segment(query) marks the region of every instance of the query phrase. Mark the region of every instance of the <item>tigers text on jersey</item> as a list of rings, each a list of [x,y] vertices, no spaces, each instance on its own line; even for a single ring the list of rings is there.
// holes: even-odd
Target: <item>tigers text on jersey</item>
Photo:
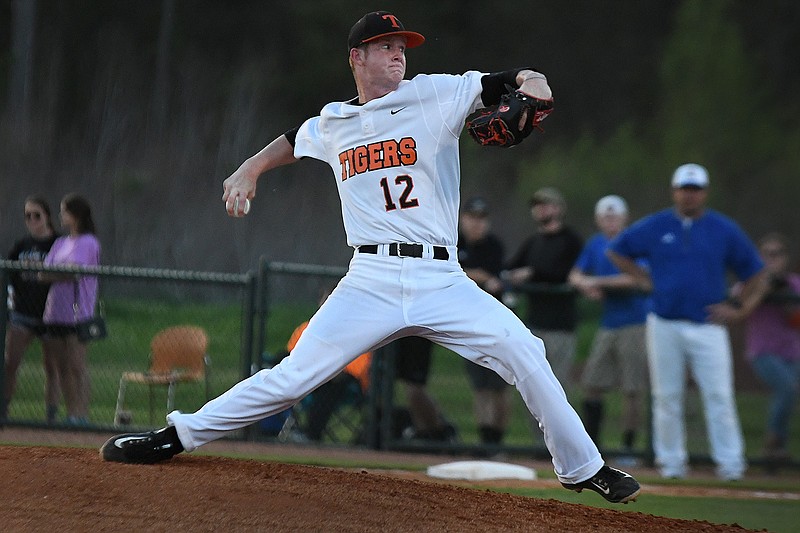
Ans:
[[[327,162],[334,172],[341,201],[344,225],[349,246],[398,242],[416,242],[447,246],[456,244],[459,201],[460,171],[458,152],[459,136],[467,116],[481,106],[481,72],[471,71],[461,75],[420,75],[402,82],[396,91],[361,105],[339,102],[326,105],[319,116],[307,120],[298,130],[294,151],[295,158],[310,157]]]

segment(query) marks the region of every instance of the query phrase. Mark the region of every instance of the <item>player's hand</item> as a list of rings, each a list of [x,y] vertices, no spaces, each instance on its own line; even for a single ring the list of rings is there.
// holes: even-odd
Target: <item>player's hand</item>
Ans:
[[[529,96],[542,100],[551,101],[553,97],[551,89],[544,74],[537,72],[528,70],[524,70],[517,74],[517,80],[519,91]],[[527,109],[522,114],[518,127],[523,130],[529,119],[529,113]]]
[[[517,82],[518,81],[519,90],[527,95],[543,100],[549,100],[553,98],[552,91],[545,76],[540,73],[532,71],[523,71],[518,74]]]
[[[236,171],[223,182],[224,193],[222,198],[228,215],[235,217],[241,217],[249,213],[251,200],[255,197],[257,176],[253,177],[244,163]]]

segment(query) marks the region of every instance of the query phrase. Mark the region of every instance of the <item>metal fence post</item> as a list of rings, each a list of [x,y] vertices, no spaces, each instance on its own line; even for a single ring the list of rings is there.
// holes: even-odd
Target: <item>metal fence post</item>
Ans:
[[[256,288],[257,296],[254,316],[252,318],[255,322],[256,339],[255,354],[258,358],[258,368],[261,368],[262,361],[266,343],[267,326],[269,307],[269,273],[270,265],[263,255],[259,259]]]
[[[383,348],[373,351],[369,371],[369,386],[367,390],[366,406],[367,408],[366,425],[365,430],[366,434],[365,443],[368,448],[373,449],[379,449],[380,445],[380,440],[378,432],[381,418],[380,395],[382,380],[382,374],[379,361],[383,359]]]
[[[392,343],[380,349],[381,373],[381,377],[380,388],[381,396],[379,400],[380,418],[380,447],[385,450],[389,448],[390,443],[394,442],[394,436],[392,432],[394,413],[394,392],[395,370],[395,358],[397,355],[397,348],[395,343]]]
[[[247,280],[244,286],[244,292],[242,316],[241,321],[242,321],[241,360],[240,364],[241,380],[245,379],[252,375],[254,363],[254,329],[255,305],[257,285],[257,274],[252,271],[248,271],[247,276]],[[242,429],[245,439],[251,439],[253,434],[253,430],[252,426],[247,426]]]
[[[247,275],[247,280],[245,284],[245,291],[243,317],[241,352],[241,378],[245,379],[251,375],[254,359],[253,351],[254,335],[254,326],[253,322],[256,296],[256,282],[257,278],[255,272],[249,271]]]

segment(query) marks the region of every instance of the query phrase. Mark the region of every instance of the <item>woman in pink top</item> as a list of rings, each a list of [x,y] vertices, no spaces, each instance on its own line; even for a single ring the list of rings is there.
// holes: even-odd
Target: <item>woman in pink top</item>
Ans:
[[[789,458],[786,446],[789,430],[789,424],[800,387],[800,325],[793,319],[800,310],[800,275],[788,270],[789,260],[786,241],[780,234],[769,234],[760,240],[759,251],[768,273],[757,289],[761,301],[748,317],[746,323],[746,356],[756,373],[771,391],[771,400],[768,412],[764,454],[769,466],[776,466]]]
[[[96,276],[77,276],[70,274],[44,274],[45,279],[52,282],[45,307],[43,321],[48,329],[48,342],[54,353],[60,354],[59,365],[68,423],[82,425],[87,424],[90,390],[90,385],[87,361],[87,344],[78,339],[75,325],[93,316],[97,298],[98,282]],[[99,265],[100,245],[95,235],[95,227],[87,200],[75,194],[69,194],[60,203],[60,214],[62,227],[68,234],[56,240],[44,261],[44,265]]]

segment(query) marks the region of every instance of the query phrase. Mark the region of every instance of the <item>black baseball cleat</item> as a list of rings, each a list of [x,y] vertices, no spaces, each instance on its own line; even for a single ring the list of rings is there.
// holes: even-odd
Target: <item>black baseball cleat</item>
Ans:
[[[620,470],[607,466],[603,466],[594,476],[582,482],[574,484],[562,483],[563,488],[580,492],[584,489],[589,489],[598,493],[611,503],[627,503],[630,501],[635,501],[640,492],[640,485],[632,476]]]
[[[100,449],[100,455],[105,461],[135,464],[151,464],[167,460],[184,450],[173,425],[158,430],[142,433],[118,435],[107,440]]]

